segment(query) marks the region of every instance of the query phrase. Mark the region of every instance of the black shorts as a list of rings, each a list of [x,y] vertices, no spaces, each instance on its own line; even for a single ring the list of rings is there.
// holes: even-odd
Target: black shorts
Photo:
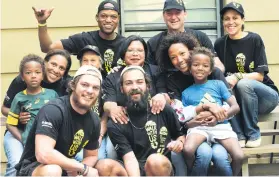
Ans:
[[[40,165],[40,163],[36,161],[32,162],[29,160],[25,159],[20,163],[18,163],[15,167],[15,168],[17,171],[16,176],[32,176],[33,171]]]
[[[15,167],[15,168],[17,171],[16,176],[32,176],[33,171],[40,165],[42,164],[37,161],[32,162],[29,160],[25,159],[20,163],[18,163]],[[62,172],[62,176],[67,176],[67,173],[64,169]]]

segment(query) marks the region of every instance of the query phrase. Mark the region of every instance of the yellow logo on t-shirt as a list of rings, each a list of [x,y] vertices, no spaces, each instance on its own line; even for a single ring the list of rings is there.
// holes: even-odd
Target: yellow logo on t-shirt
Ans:
[[[80,130],[78,130],[74,136],[73,142],[71,146],[70,147],[68,154],[70,156],[74,156],[77,150],[81,144],[84,137],[84,132],[81,128]]]

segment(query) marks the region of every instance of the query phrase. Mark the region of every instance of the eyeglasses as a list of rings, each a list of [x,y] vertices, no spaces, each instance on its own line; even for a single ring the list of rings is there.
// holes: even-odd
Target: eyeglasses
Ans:
[[[128,49],[127,52],[128,53],[132,54],[139,53],[139,54],[144,53],[144,50],[142,49]]]

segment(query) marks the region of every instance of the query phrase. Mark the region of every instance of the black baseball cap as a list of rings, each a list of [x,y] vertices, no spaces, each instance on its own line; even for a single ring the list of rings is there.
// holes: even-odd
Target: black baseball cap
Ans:
[[[95,53],[99,56],[101,56],[99,49],[97,46],[88,45],[86,46],[78,52],[77,57],[80,61],[81,60],[84,53],[88,51],[91,51]]]
[[[186,9],[184,5],[184,4],[183,0],[166,0],[164,4],[163,12],[164,11],[172,9],[184,10],[185,11]]]
[[[243,18],[244,16],[244,11],[243,7],[240,3],[234,2],[232,2],[228,4],[224,7],[223,8],[220,12],[220,15],[223,16],[226,11],[230,9],[237,11]]]
[[[117,12],[118,12],[118,14],[120,13],[118,3],[116,1],[110,0],[106,0],[102,1],[99,5],[98,9],[98,13],[103,10],[113,10]]]

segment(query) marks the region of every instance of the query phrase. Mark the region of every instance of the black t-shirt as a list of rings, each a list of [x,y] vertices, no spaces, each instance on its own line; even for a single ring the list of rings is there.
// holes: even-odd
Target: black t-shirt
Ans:
[[[104,61],[103,67],[105,74],[105,75],[110,71],[113,66],[111,64],[116,63],[119,58],[119,53],[118,55],[119,48],[122,42],[125,38],[122,36],[118,34],[114,40],[106,40],[100,37],[99,34],[99,30],[96,31],[92,31],[79,33],[68,37],[68,39],[62,39],[61,41],[65,50],[69,51],[71,53],[76,55],[79,51],[87,45],[93,45],[98,47],[100,51],[102,57]]]
[[[100,133],[100,122],[97,114],[92,111],[88,111],[88,112],[82,115],[76,112],[72,107],[70,103],[70,96],[64,96],[51,101],[41,108],[38,114],[35,119],[34,123],[31,129],[21,158],[19,163],[26,159],[32,162],[36,161],[35,152],[35,135],[39,134],[48,136],[56,141],[55,149],[64,155],[69,158],[73,158],[82,148],[90,150],[96,150],[99,146],[98,140]]]
[[[178,137],[183,135],[181,131],[181,127],[176,114],[172,108],[168,105],[166,105],[163,111],[158,114],[154,115],[149,112],[149,117],[147,122],[146,113],[141,113],[133,115],[129,115],[131,120],[136,127],[145,127],[142,129],[138,129],[134,128],[129,120],[129,124],[121,124],[115,123],[110,119],[108,122],[108,133],[111,140],[117,152],[118,156],[122,158],[124,155],[132,151],[133,151],[138,161],[145,161],[150,154],[155,153],[160,153],[165,155],[171,160],[170,156],[170,152],[166,152],[167,150],[166,145],[172,140],[170,139],[176,140]]]
[[[103,97],[104,102],[110,101],[111,102],[117,102],[118,106],[123,106],[127,103],[124,101],[126,101],[124,96],[120,89],[120,75],[122,71],[125,67],[123,66],[118,72],[112,73],[108,75],[103,83],[102,87],[103,89]],[[152,81],[150,89],[150,95],[151,97],[157,94],[158,93],[166,93],[166,88],[165,77],[162,76],[162,74],[159,69],[158,66],[147,64],[145,63],[143,67],[143,68],[146,73],[150,78]]]
[[[169,96],[173,99],[176,99],[181,100],[182,94],[183,91],[190,86],[194,84],[194,80],[193,76],[189,74],[190,75],[183,74],[182,72],[178,71],[174,71],[168,74],[167,75],[167,88]],[[222,72],[219,68],[215,67],[212,72],[208,77],[209,80],[222,80],[229,89],[229,86]]]
[[[8,108],[12,107],[11,106],[11,104],[16,94],[26,89],[27,87],[25,83],[20,76],[17,76],[11,83],[6,93],[3,105]],[[44,88],[52,89],[57,92],[58,95],[61,96],[67,95],[67,90],[69,81],[73,78],[72,77],[68,75],[66,78],[63,78],[54,83],[48,83],[44,81],[41,82],[41,86]]]
[[[156,53],[163,38],[167,35],[167,30],[156,35],[148,40],[147,45],[148,49],[148,53],[146,61],[151,64],[157,65]],[[191,34],[196,37],[196,38],[200,44],[200,45],[209,49],[215,54],[214,49],[211,41],[206,34],[198,30],[195,30],[186,28],[185,31],[187,34]]]
[[[215,41],[214,47],[220,60],[224,63],[226,69],[225,74],[230,75],[237,72],[245,73],[249,73],[254,72],[264,73],[264,78],[263,83],[269,86],[278,92],[278,90],[271,79],[267,75],[269,71],[267,61],[264,44],[261,38],[258,34],[252,32],[248,32],[248,34],[243,38],[235,40],[230,39],[227,35],[220,38]]]

